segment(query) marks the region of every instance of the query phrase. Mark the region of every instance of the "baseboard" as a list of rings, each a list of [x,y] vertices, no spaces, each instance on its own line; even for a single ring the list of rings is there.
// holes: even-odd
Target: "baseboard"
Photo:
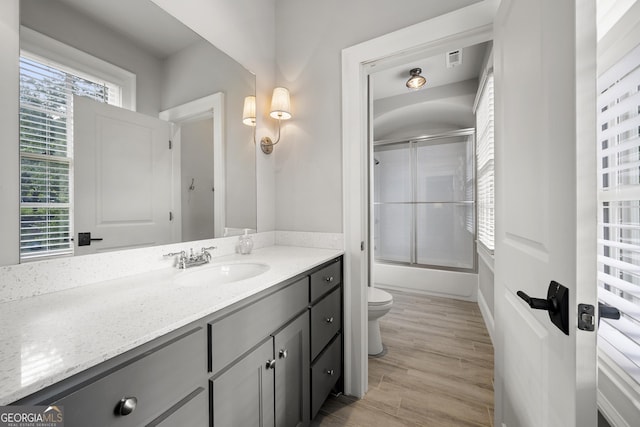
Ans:
[[[483,296],[482,292],[478,291],[477,300],[478,305],[486,326],[488,332],[490,336],[492,343],[494,343],[494,335],[495,325],[494,318]]]
[[[599,410],[602,415],[611,426],[620,427],[630,427],[630,425],[624,418],[617,410],[614,405],[610,402],[602,392],[598,391],[597,404]]]
[[[467,296],[445,293],[441,293],[436,291],[399,286],[395,285],[375,283],[375,287],[378,288],[401,292],[406,293],[419,295],[424,296],[429,296],[454,299],[465,301],[475,302],[477,301],[475,295]]]

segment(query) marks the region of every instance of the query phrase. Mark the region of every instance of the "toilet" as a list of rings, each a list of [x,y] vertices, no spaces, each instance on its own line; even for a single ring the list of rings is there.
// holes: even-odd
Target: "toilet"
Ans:
[[[385,355],[380,332],[379,319],[389,312],[393,304],[393,298],[391,294],[380,289],[368,287],[368,354],[372,356],[380,356]]]

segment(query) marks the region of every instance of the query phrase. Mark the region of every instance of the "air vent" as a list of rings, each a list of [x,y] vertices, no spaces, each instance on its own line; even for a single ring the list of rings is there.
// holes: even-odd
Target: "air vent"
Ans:
[[[447,68],[452,68],[461,64],[462,62],[462,49],[458,49],[451,51],[447,52],[446,57],[446,64]]]

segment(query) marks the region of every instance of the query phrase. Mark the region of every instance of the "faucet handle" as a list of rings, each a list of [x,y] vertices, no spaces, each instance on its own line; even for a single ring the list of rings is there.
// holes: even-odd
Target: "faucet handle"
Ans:
[[[201,248],[201,251],[204,252],[210,250],[214,250],[218,248],[215,246],[211,246],[209,247],[205,247]]]
[[[164,254],[163,257],[178,256],[185,256],[186,254],[184,250],[183,250],[179,252],[175,252]]]

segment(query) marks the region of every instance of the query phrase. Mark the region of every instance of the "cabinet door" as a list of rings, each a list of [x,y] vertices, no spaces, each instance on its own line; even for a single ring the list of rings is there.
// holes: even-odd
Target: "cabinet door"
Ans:
[[[273,360],[273,340],[270,338],[257,348],[217,377],[210,381],[212,390],[213,426],[218,427],[233,427],[237,426],[250,427],[272,427],[274,423],[274,369],[268,368],[268,362]]]
[[[286,427],[307,425],[310,418],[310,387],[309,330],[309,312],[305,312],[297,318],[274,336],[274,342],[276,359],[275,374],[275,421],[277,427]]]

